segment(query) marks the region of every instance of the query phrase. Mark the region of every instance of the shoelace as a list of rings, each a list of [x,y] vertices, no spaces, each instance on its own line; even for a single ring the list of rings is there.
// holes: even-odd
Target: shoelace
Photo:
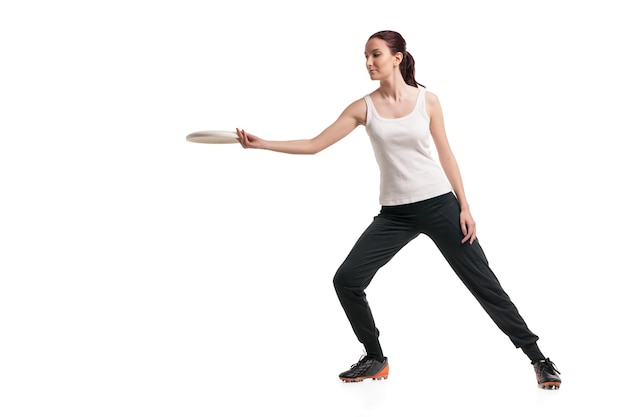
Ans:
[[[555,372],[560,375],[560,373],[556,367],[556,365],[548,358],[546,358],[545,361],[539,362],[542,364],[546,367],[549,372],[553,373]]]
[[[356,372],[362,372],[366,369],[367,363],[370,358],[369,359],[366,355],[362,355],[359,361],[351,366],[351,370],[353,370]]]

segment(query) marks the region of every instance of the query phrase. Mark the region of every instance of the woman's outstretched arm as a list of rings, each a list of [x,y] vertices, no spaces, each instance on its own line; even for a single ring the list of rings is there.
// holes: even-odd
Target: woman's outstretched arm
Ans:
[[[314,138],[308,139],[288,140],[282,141],[264,140],[259,137],[246,132],[242,129],[236,129],[239,141],[244,148],[250,148],[270,150],[277,152],[293,154],[315,154],[327,148],[340,140],[349,134],[358,126],[365,123],[366,109],[366,105],[363,99],[359,99],[348,106],[341,114],[336,121],[329,126]]]

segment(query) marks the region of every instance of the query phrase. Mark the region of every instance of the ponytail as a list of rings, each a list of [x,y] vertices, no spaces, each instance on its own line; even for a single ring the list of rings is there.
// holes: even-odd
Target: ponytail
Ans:
[[[407,50],[403,54],[403,58],[400,64],[400,70],[404,80],[407,84],[416,87],[420,86],[426,88],[425,86],[419,83],[415,79],[415,62],[411,54]]]

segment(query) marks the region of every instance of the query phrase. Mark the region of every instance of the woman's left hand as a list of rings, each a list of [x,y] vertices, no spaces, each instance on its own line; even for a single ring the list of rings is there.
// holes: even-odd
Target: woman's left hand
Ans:
[[[460,216],[460,223],[462,232],[464,236],[462,243],[469,241],[470,245],[473,243],[476,238],[476,225],[471,214],[468,210],[462,210]]]

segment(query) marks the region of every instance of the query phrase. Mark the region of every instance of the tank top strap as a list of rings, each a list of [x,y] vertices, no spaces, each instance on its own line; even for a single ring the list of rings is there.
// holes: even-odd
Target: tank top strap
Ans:
[[[368,112],[370,110],[373,105],[373,103],[371,98],[369,94],[368,94],[364,96],[364,98],[366,102],[368,108]]]
[[[419,111],[427,118],[429,118],[426,108],[426,88],[422,87],[420,87],[420,93],[417,100],[416,106]]]
[[[366,103],[366,123],[368,123],[371,119],[374,109],[373,102],[369,94],[368,94],[364,96],[364,99]]]

